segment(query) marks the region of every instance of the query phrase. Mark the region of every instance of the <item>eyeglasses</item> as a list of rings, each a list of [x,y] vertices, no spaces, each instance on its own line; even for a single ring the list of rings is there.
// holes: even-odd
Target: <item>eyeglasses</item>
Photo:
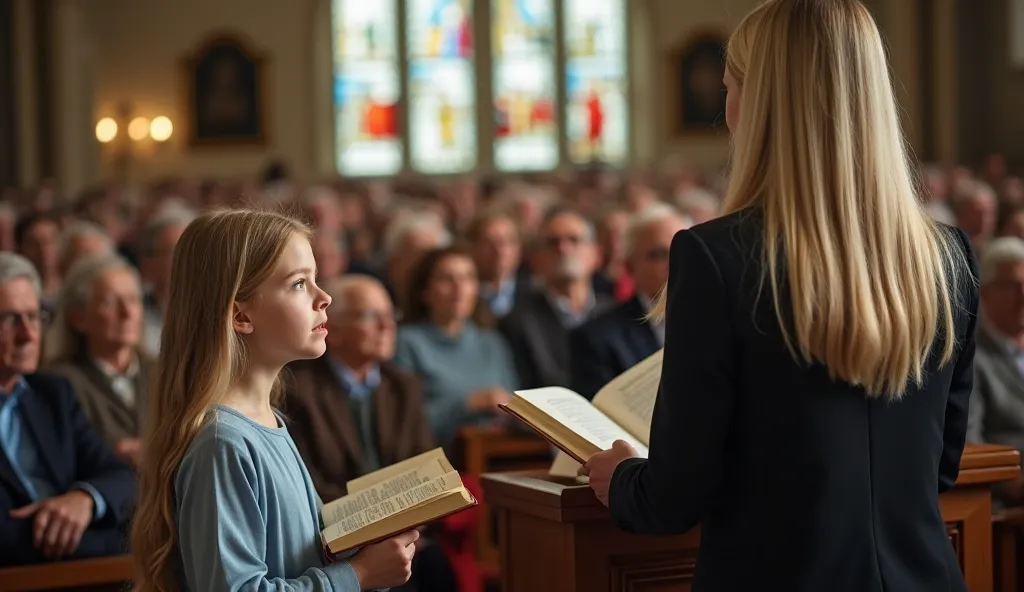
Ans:
[[[574,247],[586,241],[583,236],[569,234],[571,235],[552,235],[544,237],[544,242],[548,248],[555,249],[559,248],[563,242],[565,242]]]
[[[48,311],[42,310],[36,310],[34,311],[22,312],[8,311],[0,312],[0,331],[7,333],[13,331],[22,326],[38,329],[47,326],[51,319]]]
[[[379,324],[392,323],[397,324],[402,320],[402,316],[400,312],[396,311],[392,312],[388,312],[372,310],[354,310],[347,313],[352,319],[361,324]]]

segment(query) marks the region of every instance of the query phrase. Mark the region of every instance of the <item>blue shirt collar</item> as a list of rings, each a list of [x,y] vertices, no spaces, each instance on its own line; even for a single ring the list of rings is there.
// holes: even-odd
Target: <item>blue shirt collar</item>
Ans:
[[[23,377],[19,376],[10,392],[5,392],[0,389],[0,408],[10,402],[16,402],[29,388],[27,383]]]
[[[353,370],[344,363],[327,354],[325,357],[329,366],[345,390],[351,398],[362,399],[369,397],[380,386],[381,378],[379,365],[375,364],[371,366],[367,373],[365,380],[360,380]]]
[[[587,304],[581,312],[574,311],[568,299],[562,296],[558,295],[547,289],[542,290],[556,315],[564,327],[571,329],[577,327],[585,322],[596,305],[596,297],[592,289],[589,293]]]

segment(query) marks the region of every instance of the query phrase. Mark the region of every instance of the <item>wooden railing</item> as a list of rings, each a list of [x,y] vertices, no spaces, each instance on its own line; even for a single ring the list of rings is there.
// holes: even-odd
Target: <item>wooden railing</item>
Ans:
[[[78,590],[88,587],[107,585],[128,585],[132,578],[132,561],[130,556],[113,557],[90,559],[5,568],[0,569],[0,592],[22,592],[52,590]]]

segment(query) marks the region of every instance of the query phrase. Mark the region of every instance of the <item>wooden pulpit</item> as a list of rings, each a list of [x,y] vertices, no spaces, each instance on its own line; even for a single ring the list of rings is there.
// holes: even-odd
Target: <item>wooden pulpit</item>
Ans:
[[[700,540],[698,527],[681,536],[657,537],[628,534],[617,529],[610,520],[607,509],[598,502],[589,487],[547,476],[543,470],[483,475],[486,501],[498,514],[502,592],[689,592]],[[956,487],[940,497],[941,510],[971,592],[993,592],[991,500],[991,484],[1021,475],[1019,453],[1013,448],[990,445],[969,445],[964,454]]]

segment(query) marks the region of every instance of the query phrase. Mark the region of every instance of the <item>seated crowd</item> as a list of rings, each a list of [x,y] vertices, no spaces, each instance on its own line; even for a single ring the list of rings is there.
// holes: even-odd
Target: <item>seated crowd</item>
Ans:
[[[612,378],[661,348],[664,328],[645,319],[651,303],[667,280],[670,245],[677,231],[715,217],[718,206],[715,189],[691,168],[656,178],[620,178],[607,171],[581,173],[577,178],[479,183],[464,179],[444,185],[330,183],[298,190],[283,177],[250,184],[163,182],[138,196],[111,186],[88,192],[66,207],[58,200],[36,200],[35,191],[9,192],[4,208],[13,221],[0,229],[0,314],[0,567],[126,553],[125,534],[134,503],[134,466],[146,461],[139,441],[149,381],[159,360],[161,328],[174,245],[196,213],[206,208],[253,204],[300,212],[314,230],[312,245],[321,287],[331,296],[326,355],[287,367],[283,413],[321,499],[342,497],[347,481],[441,445],[456,464],[460,431],[469,425],[515,430],[498,408],[516,389],[562,385],[590,398]],[[925,167],[923,177],[929,207],[935,217],[963,227],[981,256],[982,307],[970,439],[1024,447],[1024,190],[994,158],[980,172]],[[408,590],[479,590],[479,577],[466,554],[466,521],[446,520],[424,529]],[[1024,488],[1019,480],[999,491],[1001,504],[1024,505]]]

